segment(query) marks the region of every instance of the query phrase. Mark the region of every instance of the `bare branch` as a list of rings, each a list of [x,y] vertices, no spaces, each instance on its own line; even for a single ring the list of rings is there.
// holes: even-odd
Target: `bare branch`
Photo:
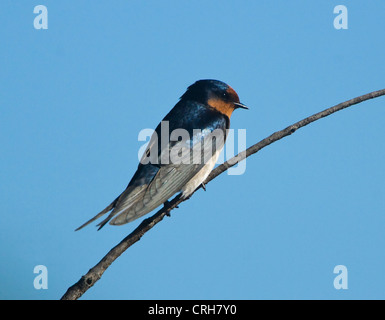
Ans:
[[[106,254],[102,260],[91,269],[76,283],[68,289],[61,299],[64,300],[75,300],[80,297],[99,280],[108,267],[126,250],[136,242],[148,231],[158,223],[163,220],[164,216],[169,214],[169,212],[178,206],[182,202],[188,199],[181,200],[179,195],[178,195],[154,215],[146,219],[130,234]],[[385,95],[385,89],[381,89],[349,100],[310,116],[280,131],[276,132],[245,150],[221,165],[214,169],[204,183],[207,184],[229,168],[272,143],[292,134],[297,130],[313,122],[336,112],[364,101]]]

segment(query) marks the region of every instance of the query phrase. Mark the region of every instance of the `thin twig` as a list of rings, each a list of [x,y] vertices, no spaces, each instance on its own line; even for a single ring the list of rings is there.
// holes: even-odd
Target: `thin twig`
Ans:
[[[188,199],[180,199],[180,196],[178,195],[164,207],[152,216],[146,219],[130,234],[106,254],[102,260],[91,269],[76,283],[70,287],[61,299],[64,300],[75,300],[80,297],[99,280],[108,267],[126,250],[136,242],[148,231],[158,223],[163,220],[164,216],[167,215],[182,202]],[[204,183],[205,185],[229,168],[272,143],[292,134],[298,129],[324,117],[328,116],[336,112],[364,101],[385,95],[385,89],[381,89],[349,100],[310,116],[280,131],[276,132],[245,150],[216,168],[211,173]]]

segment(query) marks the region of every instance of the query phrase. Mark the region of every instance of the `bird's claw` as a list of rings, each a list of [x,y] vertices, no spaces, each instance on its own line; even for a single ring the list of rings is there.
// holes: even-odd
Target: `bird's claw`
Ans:
[[[166,211],[166,216],[171,217],[171,216],[170,212],[172,208],[170,202],[171,201],[166,200],[164,203],[164,208]],[[176,208],[180,208],[177,206],[173,207]]]

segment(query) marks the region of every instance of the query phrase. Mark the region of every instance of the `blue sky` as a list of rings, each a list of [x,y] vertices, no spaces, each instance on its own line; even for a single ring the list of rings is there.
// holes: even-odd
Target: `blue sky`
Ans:
[[[1,18],[0,77],[0,211],[0,299],[57,299],[113,247],[139,224],[142,219],[120,227],[107,226],[98,233],[93,225],[77,233],[73,230],[108,205],[126,186],[137,167],[137,153],[143,142],[137,140],[139,130],[155,127],[189,86],[198,79],[215,78],[230,84],[250,110],[234,112],[231,124],[232,129],[247,129],[247,147],[304,117],[346,100],[385,87],[384,1],[145,1],[4,1],[0,5]],[[353,107],[316,122],[248,158],[245,174],[237,176],[221,175],[173,212],[120,257],[81,299],[384,299],[385,237],[385,147],[384,138],[385,98],[378,98]],[[48,30],[34,30],[34,5],[44,4],[48,10]],[[335,30],[333,8],[341,4],[348,8],[348,30]],[[48,289],[36,290],[33,285],[35,265],[45,265],[48,270]],[[345,265],[348,271],[348,289],[336,290],[333,285],[335,265]]]

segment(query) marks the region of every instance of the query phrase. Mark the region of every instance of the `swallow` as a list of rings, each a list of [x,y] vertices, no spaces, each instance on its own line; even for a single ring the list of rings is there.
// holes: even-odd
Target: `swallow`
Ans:
[[[204,182],[212,170],[225,143],[227,131],[230,127],[230,118],[234,110],[239,108],[248,109],[239,99],[238,94],[226,83],[216,80],[199,80],[187,88],[186,92],[182,95],[177,103],[158,125],[150,139],[149,143],[139,163],[137,170],[126,188],[113,202],[91,219],[75,230],[79,230],[109,212],[107,217],[97,225],[100,229],[108,222],[112,225],[122,225],[137,219],[150,212],[162,204],[166,205],[170,197],[177,193],[181,193],[181,198],[188,198],[200,185],[205,189]]]

